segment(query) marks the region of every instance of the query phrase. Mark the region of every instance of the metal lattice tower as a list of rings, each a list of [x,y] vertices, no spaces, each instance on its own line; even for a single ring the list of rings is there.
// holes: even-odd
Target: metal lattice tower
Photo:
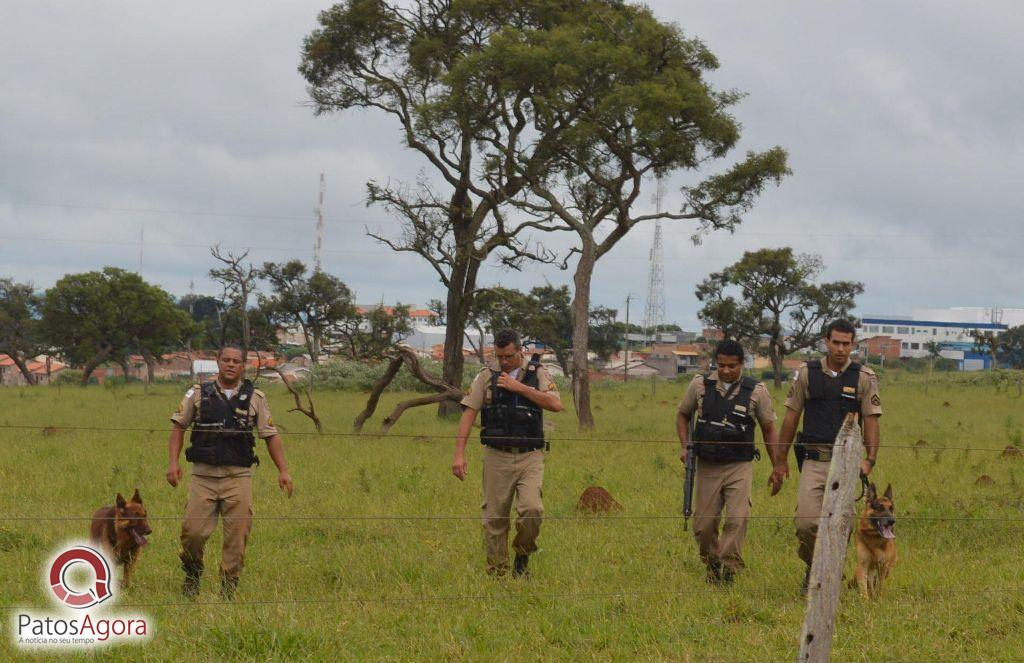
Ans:
[[[655,231],[653,243],[650,252],[648,286],[643,326],[647,334],[665,323],[665,302],[663,252],[663,236],[660,218],[655,224]],[[659,177],[656,181],[656,189],[653,198],[657,213],[663,212],[665,190],[663,180]]]
[[[323,214],[324,204],[325,184],[324,173],[320,173],[318,203],[315,210],[316,218],[316,237],[314,247],[314,270],[318,272],[321,271],[321,258],[324,227],[324,218]]]

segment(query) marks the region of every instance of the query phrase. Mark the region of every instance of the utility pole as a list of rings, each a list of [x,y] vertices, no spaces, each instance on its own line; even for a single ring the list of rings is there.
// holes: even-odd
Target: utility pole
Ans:
[[[624,382],[628,382],[629,356],[629,320],[630,302],[632,298],[632,294],[627,294],[626,301],[625,342],[624,367]]]
[[[324,228],[324,222],[323,211],[324,205],[325,183],[324,173],[321,171],[319,181],[319,190],[318,203],[315,210],[316,218],[316,236],[314,248],[314,271],[317,272],[321,271],[321,264],[322,244]]]
[[[144,228],[140,228],[139,253],[139,263],[140,271],[143,266],[144,244]]]

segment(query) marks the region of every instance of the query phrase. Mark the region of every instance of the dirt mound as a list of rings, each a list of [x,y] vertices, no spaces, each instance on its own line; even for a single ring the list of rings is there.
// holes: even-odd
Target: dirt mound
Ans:
[[[950,403],[948,401],[944,401],[941,406],[947,408],[952,407]]]
[[[42,436],[52,436],[57,434],[62,431],[60,428],[52,426],[45,426],[41,431]]]
[[[621,506],[611,495],[607,490],[601,487],[588,487],[583,492],[580,497],[577,507],[580,511],[587,511],[595,514],[602,513],[608,513],[613,510],[621,510]]]
[[[981,475],[976,479],[975,484],[979,486],[991,486],[995,484],[995,482],[993,478],[987,475]]]
[[[1024,451],[1018,448],[1011,445],[1007,445],[1001,454],[1003,458],[1011,458],[1018,459],[1024,457]]]
[[[918,448],[924,448],[929,446],[926,440],[922,439],[919,439],[914,445]]]

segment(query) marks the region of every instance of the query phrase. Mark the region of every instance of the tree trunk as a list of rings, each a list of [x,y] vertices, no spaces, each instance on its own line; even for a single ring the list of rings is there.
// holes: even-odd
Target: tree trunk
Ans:
[[[106,344],[102,344],[97,353],[87,362],[83,368],[83,374],[81,380],[82,387],[87,385],[93,371],[103,362],[109,357],[113,350],[113,346]]]
[[[16,352],[9,352],[8,354],[15,363],[23,375],[28,385],[33,386],[37,384],[35,377],[29,370],[27,367],[27,363],[20,353]]]
[[[571,307],[571,315],[573,328],[572,339],[573,343],[572,354],[572,388],[579,430],[592,430],[595,424],[590,405],[588,352],[589,340],[589,309],[591,281],[596,260],[594,243],[583,237],[581,254],[574,275],[575,292]]]
[[[149,351],[142,351],[142,355],[147,367],[147,384],[153,384],[155,380],[155,366],[158,360]]]
[[[127,357],[120,357],[117,361],[122,370],[123,376],[126,383],[127,383],[129,376],[130,370],[130,366]]]
[[[462,387],[464,362],[463,351],[463,340],[475,289],[476,271],[469,263],[470,258],[458,263],[453,271],[447,298],[447,307],[448,317],[445,336],[442,378],[444,382],[458,389]],[[444,417],[460,415],[462,410],[459,404],[451,401],[444,401],[439,404],[438,415]]]
[[[774,380],[774,384],[776,391],[781,390],[782,378],[782,357],[780,348],[773,338],[769,348],[769,355],[773,369]]]

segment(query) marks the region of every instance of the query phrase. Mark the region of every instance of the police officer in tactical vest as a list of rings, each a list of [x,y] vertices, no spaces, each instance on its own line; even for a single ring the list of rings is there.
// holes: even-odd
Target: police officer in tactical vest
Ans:
[[[788,451],[796,435],[795,453],[800,474],[795,521],[799,557],[806,565],[802,588],[806,590],[813,556],[821,509],[835,441],[847,413],[857,413],[860,418],[866,452],[860,471],[862,476],[867,477],[875,465],[879,446],[881,406],[877,377],[873,370],[851,360],[855,337],[855,328],[847,319],[836,319],[825,328],[826,356],[823,360],[811,360],[800,368],[787,396],[785,413],[779,444],[773,456],[773,473],[768,481],[773,495],[777,494],[788,475]],[[797,437],[795,430],[803,413],[803,429]],[[853,502],[847,508],[853,514]]]
[[[468,468],[465,452],[468,436],[479,411],[482,415],[481,441],[483,446],[482,474],[484,498],[482,516],[487,559],[487,573],[502,576],[508,570],[508,538],[510,511],[514,498],[517,506],[516,535],[512,544],[515,552],[513,575],[518,578],[526,575],[529,555],[535,551],[543,512],[541,495],[544,464],[544,447],[543,409],[558,413],[562,406],[556,385],[536,355],[526,362],[518,336],[513,330],[501,330],[494,336],[494,351],[498,367],[482,369],[474,380],[469,393],[461,402],[464,409],[458,428],[452,472],[460,480],[466,479]]]
[[[217,353],[218,375],[215,380],[192,386],[171,418],[173,425],[169,440],[169,462],[166,477],[171,486],[177,486],[182,476],[179,459],[186,429],[192,425],[191,443],[184,456],[192,465],[192,475],[180,539],[182,546],[181,559],[185,573],[183,592],[190,599],[198,592],[203,566],[204,545],[216,526],[218,513],[223,517],[223,542],[220,575],[222,596],[229,599],[233,597],[243,565],[246,542],[252,524],[252,466],[260,464],[255,452],[254,426],[259,437],[265,440],[269,455],[279,470],[278,485],[291,496],[293,489],[280,437],[274,425],[264,393],[243,377],[245,368],[242,349],[233,345],[226,345]]]
[[[760,424],[766,445],[773,446],[777,443],[774,422],[776,418],[769,392],[762,383],[742,375],[745,354],[742,346],[734,340],[722,340],[715,349],[717,369],[706,375],[699,375],[690,382],[678,409],[677,430],[682,447],[680,459],[685,465],[691,436],[696,457],[696,497],[693,513],[694,523],[693,532],[698,544],[700,557],[706,567],[708,583],[729,585],[744,564],[741,553],[750,514],[753,459],[761,457],[755,446],[755,427]],[[721,533],[718,528],[723,509],[726,513]]]

